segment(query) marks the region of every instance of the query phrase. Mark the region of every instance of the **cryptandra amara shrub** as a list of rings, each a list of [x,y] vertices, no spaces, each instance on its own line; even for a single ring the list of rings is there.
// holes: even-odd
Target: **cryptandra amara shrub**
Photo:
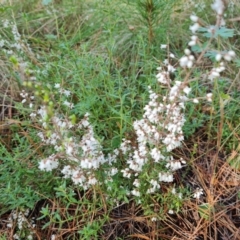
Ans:
[[[104,184],[98,180],[98,172],[104,169],[108,181],[113,181],[113,175],[120,174],[130,180],[131,195],[136,196],[138,200],[146,194],[152,194],[159,191],[163,183],[172,183],[174,179],[174,172],[185,166],[186,162],[183,158],[175,158],[171,151],[180,146],[184,138],[182,129],[186,121],[184,113],[185,106],[188,101],[198,104],[200,98],[196,96],[189,98],[191,91],[190,85],[191,75],[196,64],[206,56],[210,56],[214,62],[214,67],[206,73],[210,82],[218,78],[225,69],[226,62],[232,61],[236,55],[234,51],[209,50],[211,43],[218,37],[228,38],[232,36],[232,30],[226,28],[223,14],[226,6],[222,0],[215,0],[211,6],[216,14],[216,25],[204,26],[201,19],[194,14],[190,18],[193,24],[190,28],[192,35],[188,44],[189,48],[184,50],[184,54],[178,61],[179,69],[185,73],[185,79],[172,81],[171,76],[177,73],[171,62],[176,62],[176,56],[168,51],[168,58],[164,61],[163,66],[158,68],[158,72],[156,76],[157,81],[161,86],[165,95],[155,92],[149,86],[149,103],[145,106],[142,119],[136,120],[133,124],[137,142],[134,146],[128,139],[124,139],[119,148],[114,150],[112,154],[104,155],[102,146],[95,136],[94,131],[89,119],[89,113],[85,114],[81,121],[77,122],[74,115],[64,114],[56,109],[71,109],[75,107],[70,98],[72,93],[59,84],[41,91],[44,102],[39,108],[34,110],[34,96],[25,91],[21,93],[23,105],[28,103],[32,110],[31,117],[34,121],[38,121],[42,126],[43,131],[39,132],[38,135],[44,145],[48,146],[49,155],[39,161],[39,169],[46,171],[61,168],[61,173],[64,178],[69,178],[84,189],[88,189],[97,184]],[[49,91],[54,91],[56,98],[60,99],[56,106],[49,96]],[[199,33],[210,40],[207,46],[200,43]],[[123,156],[127,166],[118,166],[119,155]],[[192,197],[199,198],[203,193],[203,189],[197,189]],[[206,94],[205,100],[211,102],[214,94],[210,92]],[[169,46],[163,44],[160,48],[169,50]],[[37,87],[41,89],[41,85],[36,83]]]

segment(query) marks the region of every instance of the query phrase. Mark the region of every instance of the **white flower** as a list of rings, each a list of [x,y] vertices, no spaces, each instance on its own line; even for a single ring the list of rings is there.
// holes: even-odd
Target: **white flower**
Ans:
[[[215,0],[215,1],[211,6],[214,11],[219,15],[222,15],[224,11],[225,7],[223,1],[221,0]]]
[[[218,77],[220,77],[219,71],[218,73],[216,70],[217,69],[212,69],[212,70],[208,76],[208,79],[212,81],[214,79]]]
[[[68,90],[63,90],[63,94],[68,97],[69,96],[71,95],[71,92]]]
[[[168,64],[167,69],[168,67],[168,72],[172,72],[172,73],[176,71],[176,70],[172,65]]]
[[[52,171],[52,170],[57,168],[59,164],[57,160],[55,159],[53,158],[55,158],[53,154],[52,156],[51,156],[46,159],[40,161],[39,164],[39,169],[45,171]]]
[[[187,56],[183,56],[182,58],[181,56],[180,62],[180,66],[183,67],[187,66],[188,62],[188,57]]]
[[[187,68],[192,68],[193,64],[193,62],[192,61],[188,61],[187,66]]]
[[[199,103],[199,100],[195,98],[193,99],[193,103],[197,103],[195,104]]]
[[[208,93],[206,96],[208,102],[212,102],[212,93]]]
[[[192,37],[191,35],[191,40],[196,41],[198,40],[198,36],[194,35]]]
[[[77,169],[73,171],[72,172],[72,176],[71,178],[75,185],[76,184],[80,184],[80,187],[81,185],[84,189],[86,186],[86,178],[81,170]]]
[[[191,33],[194,33],[194,35],[199,28],[200,28],[200,24],[196,22],[197,23],[195,23],[191,26],[190,27],[189,29],[193,32]]]
[[[154,162],[159,162],[160,159],[164,159],[164,157],[161,153],[157,148],[153,148],[150,153],[151,156],[154,160]]]
[[[166,59],[162,62],[166,65],[169,64],[169,63],[168,59]]]
[[[159,175],[159,181],[166,182],[173,182],[173,175],[170,173],[160,172]]]
[[[96,178],[93,176],[91,176],[88,181],[89,186],[90,185],[94,185],[98,182]]]
[[[140,196],[140,192],[136,189],[132,190],[131,193],[135,196],[139,197]]]
[[[48,116],[47,110],[46,106],[41,106],[41,107],[37,112],[41,117],[43,120],[46,120]]]
[[[188,44],[189,46],[193,46],[197,44],[198,38],[196,35],[192,35],[194,36],[191,36],[191,40]]]
[[[222,57],[222,56],[219,52],[218,54],[216,54],[215,58],[218,63],[221,59]]]
[[[187,44],[190,46],[195,46],[196,44],[196,42],[195,41],[191,41]]]
[[[65,165],[61,171],[62,174],[65,175],[64,178],[68,178],[73,175],[73,170],[72,172],[71,166],[67,165],[66,167]]]
[[[168,212],[170,214],[174,214],[174,211],[170,209]]]
[[[131,177],[131,173],[129,169],[130,168],[125,168],[125,169],[120,171],[123,173],[123,177],[130,178]]]
[[[51,235],[51,240],[56,240],[56,235],[52,234],[54,235]]]
[[[138,188],[139,186],[140,188],[140,183],[139,179],[135,179],[133,183],[134,186]]]
[[[12,228],[13,227],[13,223],[8,223],[7,226],[7,228]]]
[[[160,48],[163,49],[167,48],[167,45],[165,44],[161,44]]]
[[[177,160],[173,161],[175,160],[170,160],[166,165],[166,167],[172,169],[170,170],[175,171],[182,168],[182,167],[181,163],[185,164],[186,162],[181,158],[180,160],[176,161]]]
[[[165,71],[161,72],[156,75],[157,81],[163,84],[168,84],[170,80],[169,73],[170,72],[166,72]]]
[[[197,188],[193,196],[193,198],[199,199],[201,196],[202,194],[203,196],[203,189]]]
[[[186,86],[183,90],[184,94],[185,92],[187,96],[191,91],[191,88],[190,88]]]
[[[20,239],[20,236],[18,234],[14,234],[13,237],[15,239]]]
[[[188,56],[184,56],[181,58],[180,58],[179,62],[180,60],[180,66],[183,67],[191,68],[193,66],[194,56],[192,55],[188,55],[190,54],[190,50],[189,49],[185,49],[185,54]]]
[[[175,195],[176,193],[176,189],[173,187],[171,191],[171,193]]]
[[[68,144],[64,147],[66,147],[66,151],[65,149],[67,155],[72,156],[73,152],[73,146],[69,144]]]
[[[150,183],[152,186],[152,188],[148,189],[147,193],[152,193],[156,191],[158,189],[160,189],[160,186],[157,181],[152,179],[150,182]]]
[[[227,61],[231,61],[236,55],[234,51],[230,50],[232,51],[229,51],[224,55],[224,59]]]
[[[24,90],[20,93],[20,95],[22,98],[26,98],[28,96],[28,92],[27,94]]]
[[[69,102],[65,100],[63,103],[63,105],[64,105],[72,109],[74,105],[74,104]]]
[[[125,154],[129,151],[131,150],[130,142],[131,143],[130,141],[123,138],[122,142],[120,146],[120,150],[121,150],[123,154]]]
[[[54,88],[59,89],[60,88],[60,84],[59,83],[55,83]]]
[[[236,55],[234,51],[233,50],[229,50],[231,51],[228,51],[228,53],[231,57],[235,57]]]
[[[118,173],[118,169],[116,168],[111,168],[110,176],[113,176]]]
[[[200,19],[195,15],[191,15],[190,18],[193,22],[196,22]]]
[[[189,49],[185,49],[184,52],[187,56],[191,54],[191,51]]]

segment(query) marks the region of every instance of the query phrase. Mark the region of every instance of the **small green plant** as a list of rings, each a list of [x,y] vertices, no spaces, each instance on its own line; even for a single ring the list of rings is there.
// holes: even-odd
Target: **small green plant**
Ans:
[[[7,238],[5,234],[1,234],[0,236],[0,240],[7,240]]]
[[[96,240],[100,238],[98,237],[101,232],[102,226],[101,222],[100,222],[96,220],[94,222],[90,223],[89,222],[86,226],[85,225],[83,229],[79,231],[81,238],[82,239],[86,240],[91,239],[92,239]]]

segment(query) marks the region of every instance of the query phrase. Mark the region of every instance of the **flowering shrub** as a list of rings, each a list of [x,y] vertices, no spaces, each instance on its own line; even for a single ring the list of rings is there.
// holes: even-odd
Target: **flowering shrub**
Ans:
[[[212,50],[210,47],[213,40],[219,36],[227,37],[232,36],[231,30],[225,28],[225,22],[223,18],[224,5],[221,0],[217,0],[212,4],[212,8],[216,13],[216,25],[203,27],[202,21],[195,15],[189,16],[193,23],[190,29],[193,34],[190,38],[189,48],[184,50],[185,55],[180,58],[178,72],[182,68],[185,74],[183,81],[179,77],[172,81],[171,76],[178,76],[175,66],[171,65],[171,61],[176,61],[175,54],[169,53],[169,58],[165,60],[163,66],[158,68],[156,78],[159,85],[164,89],[161,93],[154,92],[149,85],[149,103],[145,106],[142,119],[134,121],[133,126],[136,135],[137,145],[133,146],[130,140],[124,139],[119,149],[115,149],[112,154],[105,155],[102,146],[94,134],[94,130],[89,120],[89,113],[85,113],[84,117],[77,123],[75,115],[68,115],[69,110],[61,113],[62,109],[73,109],[74,105],[71,101],[71,92],[63,88],[59,83],[55,85],[54,89],[50,88],[43,90],[41,85],[36,84],[37,92],[43,100],[44,104],[30,114],[32,120],[40,122],[43,130],[37,134],[44,145],[48,147],[49,156],[40,160],[39,165],[40,170],[49,171],[60,168],[63,178],[71,178],[74,183],[86,190],[97,184],[102,184],[98,178],[98,171],[104,169],[108,181],[113,181],[112,177],[117,174],[122,173],[123,177],[131,180],[131,194],[139,199],[146,194],[151,194],[160,191],[161,184],[174,182],[174,172],[185,166],[186,162],[183,158],[174,156],[173,150],[179,147],[184,139],[183,128],[186,121],[184,112],[186,102],[199,103],[198,97],[189,98],[191,91],[190,85],[194,67],[205,57],[215,57],[214,67],[206,73],[210,82],[218,78],[225,69],[225,64],[235,58],[235,51],[228,51]],[[30,96],[24,90],[21,94],[23,104],[28,103],[30,108],[33,108],[34,96]],[[119,154],[123,155],[127,166],[117,164],[118,168],[112,166],[119,161]],[[210,39],[207,44],[202,44],[197,32]],[[211,103],[213,95],[210,91],[204,98]],[[192,196],[198,198],[202,195],[202,190]],[[54,102],[54,98],[59,99],[57,108]],[[162,50],[170,47],[166,45],[161,45]]]
[[[182,110],[184,109],[184,103],[187,99],[187,96],[191,89],[179,81],[177,81],[170,89],[168,94],[161,100],[159,95],[154,92],[150,89],[149,91],[150,95],[150,102],[145,106],[144,111],[143,119],[134,122],[134,129],[136,133],[138,144],[137,148],[130,150],[130,153],[127,159],[128,168],[122,170],[124,176],[130,178],[132,174],[135,179],[133,184],[137,187],[132,192],[133,195],[140,196],[139,188],[141,184],[138,178],[141,173],[149,172],[149,179],[144,178],[144,182],[149,181],[149,188],[147,189],[147,193],[153,193],[160,188],[160,182],[173,182],[173,172],[182,168],[182,164],[187,163],[182,159],[174,159],[170,152],[177,147],[179,147],[184,138],[182,130],[182,127],[185,121],[184,115]],[[170,72],[164,71],[157,75],[159,83],[165,83],[170,87],[170,80],[169,76]],[[170,69],[171,64],[166,66]]]

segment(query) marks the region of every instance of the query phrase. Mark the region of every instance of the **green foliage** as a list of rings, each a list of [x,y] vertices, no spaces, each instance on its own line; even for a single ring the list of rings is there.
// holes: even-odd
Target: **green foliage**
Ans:
[[[227,39],[234,36],[234,29],[229,29],[225,27],[217,28],[214,26],[209,26],[211,27],[207,28],[202,27],[197,30],[202,33],[202,35],[208,38],[214,38],[221,37],[225,39]]]
[[[0,240],[7,240],[7,236],[4,234],[0,234]]]
[[[32,209],[38,201],[44,197],[52,197],[52,189],[55,183],[54,176],[51,174],[44,174],[38,170],[38,159],[34,159],[32,156],[34,150],[29,147],[31,144],[26,137],[20,135],[16,133],[12,143],[16,146],[11,149],[11,153],[2,143],[0,149],[2,158],[0,168],[1,171],[0,176],[0,188],[1,192],[0,197],[1,210],[1,214],[7,211],[12,210],[23,207]],[[36,178],[36,176],[41,176],[41,178]]]
[[[99,239],[99,233],[101,233],[101,231],[103,223],[100,222],[102,221],[96,221],[96,220],[91,223],[87,223],[87,224],[83,229],[79,231],[81,239],[85,240],[92,239],[96,240]]]
[[[214,207],[209,205],[209,203],[203,203],[205,204],[201,204],[198,209],[198,210],[200,217],[208,221],[210,221],[210,219],[214,211]]]

